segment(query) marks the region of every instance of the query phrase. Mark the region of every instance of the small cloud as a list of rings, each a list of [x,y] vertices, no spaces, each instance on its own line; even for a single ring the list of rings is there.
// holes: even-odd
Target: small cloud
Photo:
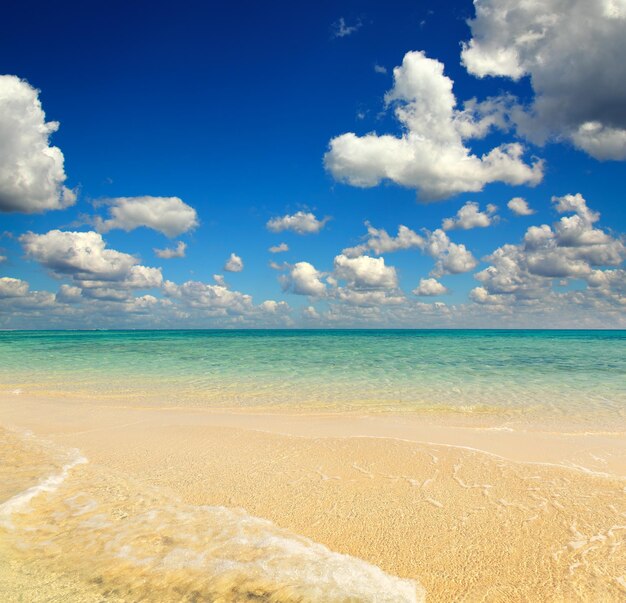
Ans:
[[[326,286],[321,279],[324,275],[311,264],[303,261],[291,266],[289,272],[280,276],[279,279],[284,291],[293,293],[299,295],[304,295],[314,297],[320,297],[324,295],[326,291]]]
[[[395,267],[385,265],[385,261],[383,257],[376,258],[364,255],[355,257],[351,257],[341,254],[334,258],[334,276],[338,279],[346,281],[349,287],[358,290],[395,289],[398,285],[398,279]]]
[[[320,318],[319,314],[316,309],[312,306],[308,306],[302,310],[302,314],[303,318],[313,320],[319,319]]]
[[[515,197],[510,200],[507,204],[507,206],[515,215],[520,216],[528,216],[537,212],[531,208],[530,208],[526,200],[520,197]]]
[[[386,67],[380,65],[376,63],[375,63],[373,67],[375,73],[383,74],[387,74],[387,70]]]
[[[487,227],[498,221],[496,216],[494,215],[497,210],[496,206],[492,204],[488,204],[485,211],[480,211],[478,203],[469,201],[459,209],[455,217],[444,219],[442,225],[443,230],[447,231],[456,229],[465,230],[480,227]]]
[[[425,279],[420,279],[418,287],[413,290],[412,293],[418,296],[436,296],[443,295],[448,293],[448,289],[442,284],[434,278],[429,278]]]
[[[328,216],[320,220],[311,212],[299,211],[292,215],[287,215],[269,220],[266,225],[269,230],[276,233],[281,232],[286,230],[290,230],[299,234],[305,234],[318,233],[330,219]]]
[[[332,26],[332,38],[342,38],[350,35],[356,32],[362,27],[362,23],[360,19],[353,24],[352,25],[348,25],[345,20],[344,17],[340,17]]]
[[[272,246],[267,250],[271,253],[279,253],[288,251],[289,249],[288,245],[283,242],[278,245]]]
[[[29,290],[29,283],[20,279],[8,277],[0,277],[0,299],[20,297],[26,296]]]
[[[231,253],[230,257],[227,261],[224,266],[224,270],[228,272],[240,272],[244,269],[244,264],[242,260],[239,256],[234,253]]]
[[[164,259],[181,258],[185,258],[186,244],[180,240],[175,248],[168,248],[160,249],[154,248],[154,252],[157,257]]]

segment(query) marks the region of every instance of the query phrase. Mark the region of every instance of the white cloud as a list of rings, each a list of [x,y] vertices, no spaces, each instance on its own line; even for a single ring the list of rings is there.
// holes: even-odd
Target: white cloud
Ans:
[[[37,261],[57,278],[68,277],[72,278],[85,294],[96,297],[117,298],[126,298],[130,289],[147,289],[161,286],[162,278],[160,269],[139,265],[138,259],[131,255],[111,249],[106,249],[106,244],[98,232],[76,232],[53,230],[45,234],[25,233],[19,239],[28,257]]]
[[[326,284],[321,280],[323,273],[319,272],[312,264],[303,261],[297,263],[290,267],[289,272],[279,277],[283,290],[300,295],[305,295],[313,297],[320,297],[324,295],[326,291]]]
[[[626,307],[626,270],[620,269],[609,269],[607,270],[594,270],[591,274],[587,276],[586,280],[589,287],[596,289],[605,296],[614,296],[620,303]]]
[[[414,248],[424,249],[425,239],[404,225],[400,225],[398,229],[398,233],[396,237],[392,237],[383,229],[374,228],[369,222],[365,222],[368,233],[367,239],[364,243],[354,247],[345,249],[341,252],[348,257],[356,257],[363,254],[368,250],[372,251],[377,255],[388,252],[393,252],[399,250]]]
[[[425,279],[421,278],[418,287],[413,290],[412,293],[418,296],[439,296],[448,293],[448,289],[438,281],[433,278],[429,278]]]
[[[170,281],[165,281],[163,288],[167,296],[178,300],[189,307],[202,310],[210,314],[224,315],[231,314],[242,314],[250,311],[253,306],[251,296],[230,289],[224,284],[209,284],[198,281],[188,281],[180,285]]]
[[[147,289],[160,286],[162,282],[162,276],[160,268],[149,267],[141,265],[135,265],[130,269],[129,273],[122,282],[122,286],[133,289]]]
[[[98,327],[121,328],[125,326],[138,327],[188,326],[204,327],[210,324],[215,326],[240,325],[292,326],[291,309],[285,301],[267,300],[257,306],[253,304],[251,296],[230,289],[222,281],[213,285],[195,281],[188,281],[179,285],[170,281],[163,283],[163,298],[148,294],[139,296],[128,295],[113,282],[101,287],[85,289],[65,284],[61,285],[56,295],[45,291],[30,291],[27,282],[6,277],[0,280],[0,326],[13,328],[79,327]]]
[[[357,306],[362,306],[379,307],[393,305],[399,305],[405,302],[405,297],[400,291],[390,290],[361,290],[348,287],[338,287],[335,293],[335,299],[350,305]]]
[[[143,226],[160,232],[169,237],[175,237],[196,227],[198,223],[196,211],[177,197],[162,197],[143,196],[139,197],[121,197],[107,200],[109,219],[96,217],[94,223],[98,232],[106,233],[114,229],[120,229],[130,231]]]
[[[386,265],[383,257],[376,258],[365,255],[351,257],[341,254],[334,258],[334,272],[326,279],[332,288],[326,297],[353,306],[370,307],[402,304],[405,300],[404,294],[399,290],[397,273],[394,267]]]
[[[137,259],[131,255],[110,249],[106,249],[106,245],[100,234],[92,231],[86,232],[77,232],[52,230],[45,234],[26,233],[19,238],[28,256],[37,261],[57,275],[69,274],[80,279],[93,279],[115,281],[126,277],[132,267],[138,263]]]
[[[359,290],[386,289],[392,289],[398,287],[398,280],[396,271],[394,267],[385,265],[385,261],[383,257],[375,258],[364,255],[352,258],[341,254],[334,258],[334,275],[336,279],[346,280],[348,288]]]
[[[0,277],[0,298],[19,297],[23,297],[28,293],[29,285],[26,281],[19,279],[7,277]]]
[[[183,258],[185,257],[185,254],[187,245],[183,241],[179,241],[175,248],[166,248],[160,249],[154,248],[154,252],[156,256],[162,259]]]
[[[294,214],[275,218],[269,220],[266,225],[269,230],[276,233],[289,230],[301,235],[304,234],[318,233],[330,219],[328,216],[320,220],[311,212],[298,211]]]
[[[462,60],[469,72],[479,77],[502,76],[516,80],[528,75],[535,94],[534,102],[527,110],[519,109],[515,118],[520,132],[535,142],[541,143],[550,138],[568,138],[575,145],[598,159],[626,160],[626,61],[626,6],[622,0],[547,0],[521,3],[516,0],[475,0],[476,18],[470,22],[472,38],[462,51]]]
[[[363,23],[359,20],[352,25],[348,25],[344,17],[340,17],[332,26],[332,37],[337,38],[342,38],[350,35],[354,33],[360,29]]]
[[[457,274],[467,272],[476,267],[477,261],[465,245],[453,243],[442,229],[438,229],[429,234],[424,250],[427,254],[436,259],[435,267],[432,272],[432,276],[441,276],[445,274]]]
[[[370,327],[375,326],[397,326],[414,327],[418,325],[423,327],[444,326],[449,326],[458,313],[454,308],[440,302],[430,303],[418,302],[414,300],[388,298],[388,303],[364,304],[336,303],[330,303],[328,311],[320,314],[319,323],[323,325],[362,325]]]
[[[507,207],[517,216],[528,216],[536,213],[535,210],[531,209],[525,199],[521,197],[514,197],[507,203]]]
[[[484,212],[480,211],[478,203],[474,202],[468,201],[459,210],[454,218],[447,218],[443,220],[442,227],[445,231],[457,229],[466,230],[478,227],[487,227],[494,223],[497,218],[494,214],[497,210],[496,206],[489,204]]]
[[[401,137],[371,133],[361,137],[350,132],[332,139],[324,159],[326,167],[337,180],[359,187],[374,187],[384,180],[389,180],[403,186],[415,188],[422,200],[439,200],[461,192],[480,191],[487,183],[499,181],[514,185],[526,184],[534,185],[541,181],[543,174],[542,162],[537,160],[529,166],[522,158],[525,149],[518,143],[503,144],[478,157],[464,144],[464,140],[484,136],[492,126],[500,125],[499,112],[493,105],[472,104],[465,110],[457,110],[451,80],[443,74],[443,65],[438,61],[427,58],[423,52],[410,52],[405,55],[402,66],[394,68],[394,86],[385,96],[386,106],[395,106],[395,114],[403,129]]]
[[[271,314],[287,313],[290,309],[289,305],[283,301],[278,302],[274,300],[266,300],[259,305],[259,309],[266,313]]]
[[[260,324],[289,326],[291,322],[289,305],[285,301],[266,300],[258,305],[254,304],[251,296],[241,292],[232,290],[227,286],[219,275],[215,275],[216,284],[210,284],[197,281],[188,281],[179,285],[171,281],[166,281],[163,286],[163,290],[168,299],[172,304],[167,313],[174,313],[185,325],[190,323],[204,325],[208,319],[212,324],[223,325],[256,325]]]
[[[556,211],[560,213],[573,213],[573,216],[564,216],[553,225],[532,226],[527,230],[522,243],[518,245],[507,244],[495,250],[487,259],[491,265],[474,276],[483,285],[472,293],[472,298],[480,303],[545,302],[550,299],[553,279],[577,278],[586,280],[591,286],[598,286],[604,281],[600,267],[619,266],[626,257],[626,248],[621,240],[614,238],[594,225],[599,219],[599,214],[588,207],[585,200],[580,194],[552,198]]]
[[[39,92],[27,82],[11,75],[0,75],[0,211],[32,213],[62,209],[74,204],[76,200],[76,194],[65,186],[64,157],[59,147],[49,145],[49,136],[59,128],[59,122],[47,122],[39,98]]]
[[[154,312],[159,305],[167,306],[167,300],[159,299],[152,295],[147,294],[145,295],[136,297],[129,301],[125,309],[127,312],[143,314],[148,314]]]
[[[289,249],[288,245],[283,242],[278,245],[272,246],[267,250],[271,253],[279,253],[288,251]]]
[[[60,303],[69,304],[77,303],[81,301],[82,297],[82,291],[80,287],[72,286],[66,284],[62,284],[59,289],[55,297],[56,302]]]
[[[466,272],[476,267],[477,261],[469,250],[462,244],[453,243],[443,230],[437,229],[433,232],[423,229],[424,234],[420,235],[403,225],[399,226],[397,237],[392,237],[383,229],[378,229],[366,222],[368,233],[365,242],[354,247],[343,249],[342,254],[347,258],[357,258],[370,250],[377,254],[405,249],[417,248],[437,261],[432,274],[437,277],[446,274],[454,274]],[[495,207],[491,206],[492,211],[495,211]]]
[[[585,200],[580,193],[574,194],[575,195],[569,194],[561,197],[555,196],[552,197],[552,201],[556,206],[556,210],[560,213],[572,212],[576,214],[588,225],[590,225],[598,221],[600,217],[599,213],[588,208]]]
[[[383,66],[378,64],[379,63],[375,63],[373,67],[375,73],[383,74],[387,74],[387,70],[386,67]]]
[[[306,306],[302,311],[302,315],[304,319],[311,320],[317,320],[321,317],[320,316],[315,307],[311,306]]]
[[[174,312],[180,317],[184,325],[196,320],[195,324],[205,324],[205,318],[214,321],[218,325],[228,324],[235,325],[259,324],[280,325],[289,325],[291,320],[289,316],[291,309],[285,301],[265,300],[260,305],[255,305],[251,296],[242,292],[231,290],[220,275],[214,275],[215,284],[210,284],[198,281],[188,281],[181,284],[177,284],[171,281],[165,281],[163,288],[164,294],[175,304],[167,311]]]
[[[29,283],[23,280],[9,277],[2,277],[0,280],[0,318],[3,315],[11,318],[24,315],[29,318],[23,326],[29,328],[33,327],[32,319],[44,313],[48,313],[53,308],[55,300],[55,296],[49,292],[43,291],[30,291]]]
[[[232,252],[224,266],[224,270],[228,272],[240,272],[244,269],[244,264],[242,260],[239,256]]]
[[[469,296],[471,300],[479,304],[484,305],[500,306],[505,304],[507,300],[505,295],[489,293],[484,287],[475,287],[470,292]]]

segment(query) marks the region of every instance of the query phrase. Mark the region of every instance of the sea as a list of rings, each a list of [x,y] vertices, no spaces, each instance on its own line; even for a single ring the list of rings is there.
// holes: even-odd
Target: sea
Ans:
[[[626,331],[524,330],[154,330],[142,331],[0,331],[0,390],[54,393],[79,404],[96,398],[101,404],[267,410],[284,412],[379,413],[425,413],[461,421],[474,420],[502,423],[566,421],[575,429],[608,429],[626,418]]]

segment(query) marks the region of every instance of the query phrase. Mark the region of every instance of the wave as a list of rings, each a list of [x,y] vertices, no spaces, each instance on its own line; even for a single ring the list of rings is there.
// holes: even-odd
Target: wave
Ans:
[[[22,560],[57,574],[71,575],[91,589],[96,585],[103,593],[114,592],[124,601],[209,601],[326,602],[417,603],[425,600],[424,589],[415,581],[391,576],[375,565],[351,556],[334,552],[322,545],[278,527],[271,522],[248,514],[243,510],[223,507],[188,505],[162,491],[130,482],[120,476],[89,465],[83,455],[76,450],[62,467],[0,505],[0,530],[14,546]]]
[[[31,500],[43,493],[52,493],[56,491],[67,478],[73,468],[80,464],[87,463],[87,459],[77,451],[73,459],[61,467],[60,472],[53,474],[41,479],[39,483],[24,490],[15,495],[6,501],[0,504],[0,525],[9,528],[13,527],[11,520],[12,514],[25,510]]]

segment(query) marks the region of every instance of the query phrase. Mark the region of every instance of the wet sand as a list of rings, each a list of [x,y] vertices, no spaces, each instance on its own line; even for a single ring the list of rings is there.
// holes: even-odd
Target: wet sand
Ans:
[[[204,505],[243,509],[251,516],[268,519],[277,527],[379,567],[390,576],[415,580],[424,587],[428,601],[622,601],[626,595],[626,445],[622,433],[563,433],[551,428],[458,426],[445,417],[393,416],[302,416],[72,405],[47,398],[19,398],[0,402],[0,425],[29,430],[61,449],[77,448],[90,461],[70,469],[77,485],[63,494],[63,504],[75,500],[81,509],[59,529],[51,525],[49,539],[57,547],[56,554],[44,553],[42,546],[23,547],[18,553],[10,540],[0,543],[0,557],[7,561],[0,572],[0,584],[11,585],[13,597],[28,586],[32,595],[23,600],[81,601],[154,600],[154,577],[132,575],[126,561],[120,566],[97,562],[107,540],[122,536],[105,532],[119,515],[146,518],[149,510],[159,509],[158,522],[151,524],[152,541],[135,533],[123,535],[153,559],[171,559],[180,530],[193,532],[203,521]],[[160,582],[166,600],[203,600],[179,573],[174,583]],[[40,524],[60,512],[52,496],[41,495],[30,504]],[[281,593],[254,600],[313,601],[316,596],[282,589]],[[388,582],[372,574],[373,588],[404,588],[404,583]],[[370,592],[351,600],[394,600],[393,593],[380,593],[378,599]],[[32,479],[45,468],[46,460],[33,461]],[[171,510],[174,499],[184,506],[186,515]],[[92,558],[81,561],[81,546],[93,552]],[[37,586],[45,575],[48,582],[47,596]],[[100,534],[95,517],[108,515]],[[321,566],[335,563],[321,554]],[[355,566],[350,572],[371,571]]]

